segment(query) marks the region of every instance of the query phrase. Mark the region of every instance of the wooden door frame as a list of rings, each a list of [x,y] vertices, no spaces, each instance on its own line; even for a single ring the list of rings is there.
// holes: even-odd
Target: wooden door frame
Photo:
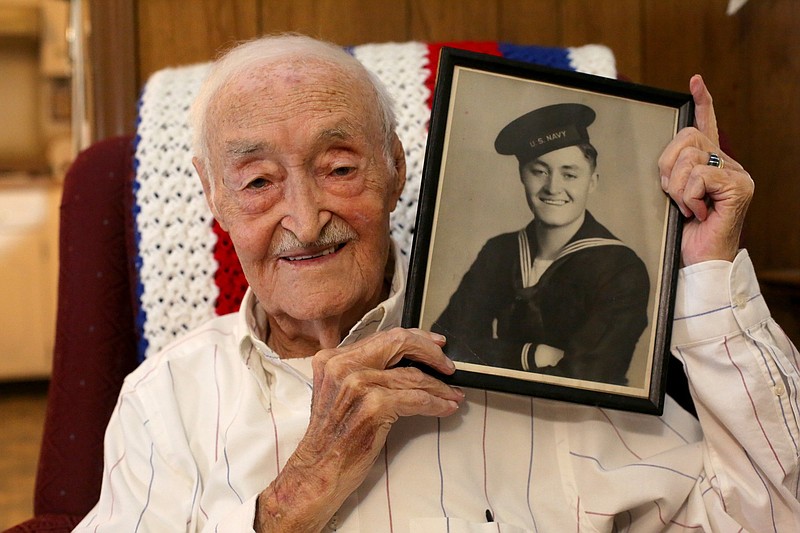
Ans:
[[[135,130],[137,111],[137,102],[140,83],[138,71],[136,28],[136,0],[88,0],[90,26],[87,38],[89,62],[88,85],[88,94],[91,110],[92,142],[114,136],[134,134]]]

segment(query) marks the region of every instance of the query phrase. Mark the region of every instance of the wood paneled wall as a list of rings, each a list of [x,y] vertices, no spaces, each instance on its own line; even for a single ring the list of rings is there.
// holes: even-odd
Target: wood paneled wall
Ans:
[[[734,155],[754,176],[757,191],[745,230],[745,242],[760,272],[781,268],[800,268],[800,179],[794,143],[800,133],[800,31],[800,3],[796,0],[751,0],[734,17],[725,15],[728,0],[187,0],[93,0],[93,10],[132,11],[133,51],[136,63],[134,86],[138,89],[152,72],[166,66],[209,60],[236,41],[275,31],[300,31],[345,45],[388,40],[500,40],[518,43],[563,46],[602,42],[614,50],[620,72],[633,81],[685,92],[690,75],[702,72],[715,96],[719,121]],[[132,122],[98,132],[98,136],[133,129]],[[127,94],[116,105],[127,101],[133,111],[136,94]],[[125,53],[107,47],[107,54]],[[120,76],[113,68],[105,76]]]

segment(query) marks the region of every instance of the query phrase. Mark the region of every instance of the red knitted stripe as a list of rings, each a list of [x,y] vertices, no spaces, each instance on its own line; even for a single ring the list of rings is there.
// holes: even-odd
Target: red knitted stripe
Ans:
[[[502,55],[496,41],[462,41],[458,42],[446,42],[428,43],[428,49],[429,65],[430,73],[425,85],[429,90],[429,98],[427,103],[429,110],[432,105],[435,83],[438,70],[438,64],[441,48],[446,46],[456,48],[498,56]]]
[[[223,230],[216,221],[213,222],[213,230],[217,237],[217,242],[214,248],[214,257],[218,264],[218,268],[214,275],[215,282],[219,290],[219,296],[215,304],[216,315],[221,315],[237,311],[241,304],[245,292],[248,286],[239,261],[228,233]]]

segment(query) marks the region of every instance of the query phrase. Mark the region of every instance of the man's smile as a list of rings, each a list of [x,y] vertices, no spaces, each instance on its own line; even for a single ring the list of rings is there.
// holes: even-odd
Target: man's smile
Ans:
[[[547,205],[557,206],[561,206],[565,205],[570,202],[567,199],[548,198],[539,197],[539,200],[543,203]]]
[[[349,241],[346,241],[317,251],[301,250],[291,253],[282,254],[279,258],[287,261],[294,262],[311,260],[334,254],[342,249]]]

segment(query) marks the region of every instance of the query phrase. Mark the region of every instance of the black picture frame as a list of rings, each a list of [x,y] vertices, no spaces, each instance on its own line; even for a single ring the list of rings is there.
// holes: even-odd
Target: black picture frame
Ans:
[[[657,162],[662,150],[681,128],[691,124],[695,109],[690,95],[591,75],[553,69],[457,49],[443,47],[440,58],[414,236],[402,326],[438,331],[448,338],[444,351],[454,359],[458,371],[452,376],[439,376],[447,383],[658,415],[663,409],[682,220],[678,209],[661,190]],[[494,146],[499,132],[514,120],[536,110],[559,104],[579,104],[593,109],[596,118],[584,129],[597,152],[595,185],[584,208],[600,226],[611,232],[624,246],[605,246],[614,239],[599,239],[595,249],[556,257],[538,282],[519,281],[523,270],[535,272],[532,249],[554,237],[559,222],[551,222],[543,203],[578,206],[581,202],[558,190],[543,200],[523,187],[522,168],[529,169],[528,155],[501,155]],[[532,147],[543,115],[539,112],[528,129],[511,127],[511,133]],[[562,172],[545,165],[539,155],[525,175],[562,176]],[[580,243],[594,242],[595,235],[584,214]],[[631,250],[645,267],[647,279],[626,272],[641,272],[641,266],[627,265]],[[635,343],[635,348],[614,351],[614,337],[622,347]],[[639,330],[644,316],[646,324],[638,337],[622,332]],[[564,357],[547,360],[547,350]],[[534,222],[537,201],[542,222]]]

